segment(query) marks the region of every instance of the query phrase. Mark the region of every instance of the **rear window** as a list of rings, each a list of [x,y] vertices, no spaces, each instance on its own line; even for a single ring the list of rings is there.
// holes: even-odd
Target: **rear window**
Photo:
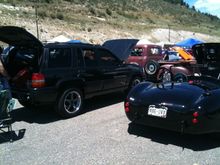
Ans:
[[[149,55],[154,55],[152,56],[157,55],[161,55],[162,53],[162,49],[158,47],[151,47],[151,49],[150,47],[148,51]]]
[[[86,67],[96,67],[97,65],[97,61],[94,50],[89,49],[85,49],[84,51],[83,49],[83,56],[85,63]]]
[[[49,52],[48,66],[49,68],[66,67],[70,67],[71,65],[71,49],[69,48],[51,48],[50,47]]]
[[[131,56],[142,56],[143,52],[143,48],[134,48],[131,53]]]

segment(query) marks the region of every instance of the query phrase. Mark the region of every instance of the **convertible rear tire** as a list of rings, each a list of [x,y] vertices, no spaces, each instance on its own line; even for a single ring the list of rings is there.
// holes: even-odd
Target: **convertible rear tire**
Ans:
[[[83,96],[81,90],[77,88],[68,88],[63,91],[58,98],[57,104],[55,108],[56,112],[62,117],[64,118],[68,118],[73,117],[81,113],[82,112],[83,100]]]

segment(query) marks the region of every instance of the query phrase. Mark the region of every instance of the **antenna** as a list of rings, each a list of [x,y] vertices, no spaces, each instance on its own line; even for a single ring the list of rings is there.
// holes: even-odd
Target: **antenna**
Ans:
[[[38,21],[38,6],[39,0],[36,0],[35,6],[35,10],[36,22],[37,38],[39,39],[39,34]]]

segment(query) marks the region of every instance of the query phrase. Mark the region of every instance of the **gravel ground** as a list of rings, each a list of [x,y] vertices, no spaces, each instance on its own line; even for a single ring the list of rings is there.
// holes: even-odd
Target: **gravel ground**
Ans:
[[[116,94],[94,98],[86,101],[85,109],[85,113],[70,119],[61,119],[50,109],[29,110],[22,107],[18,104],[12,114],[14,121],[13,126],[14,134],[13,136],[14,142],[10,143],[0,137],[0,165],[24,165],[45,164],[50,165],[71,164],[115,164],[126,164],[169,165],[218,165],[220,161],[220,141],[206,135],[201,136],[181,135],[177,133],[146,127],[130,124],[124,113],[123,106],[123,96]],[[6,134],[0,134],[1,135],[7,138]]]

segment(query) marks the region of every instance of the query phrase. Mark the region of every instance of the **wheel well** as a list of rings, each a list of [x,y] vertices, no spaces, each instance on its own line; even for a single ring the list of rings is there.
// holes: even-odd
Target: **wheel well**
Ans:
[[[83,96],[84,98],[84,94],[83,83],[80,81],[65,81],[67,82],[60,83],[58,87],[58,97],[59,97],[61,93],[67,89],[73,88],[77,88],[77,89],[81,90]]]
[[[176,74],[175,74],[173,78],[174,80],[178,78],[178,76],[186,79],[187,82],[187,75],[186,75],[183,73],[178,73]]]
[[[137,77],[141,79],[142,81],[143,79],[143,77],[142,76],[137,74],[138,75],[133,75],[130,80],[131,83],[131,79],[132,80]]]

